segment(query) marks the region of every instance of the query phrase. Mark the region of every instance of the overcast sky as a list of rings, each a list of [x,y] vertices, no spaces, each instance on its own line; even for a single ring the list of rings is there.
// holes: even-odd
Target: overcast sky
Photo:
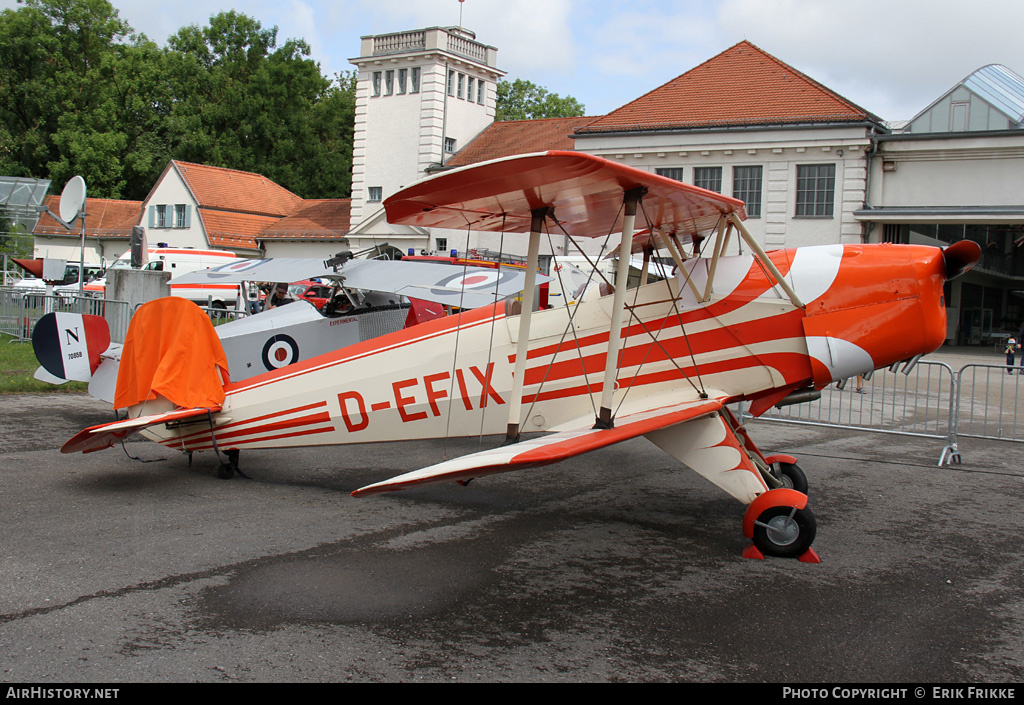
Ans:
[[[588,116],[605,114],[673,78],[745,39],[887,121],[911,118],[975,69],[997,62],[1024,76],[1024,1],[1020,0],[571,0],[369,0],[177,0],[169,4],[147,0],[114,0],[114,5],[133,28],[161,45],[181,26],[206,23],[211,14],[232,8],[258,19],[264,27],[277,26],[279,43],[294,36],[306,39],[326,76],[353,68],[347,60],[359,54],[359,36],[460,23],[476,33],[478,41],[497,47],[499,66],[510,78],[524,78],[561,95],[573,95],[586,106]],[[0,8],[17,7],[16,0],[0,0]]]

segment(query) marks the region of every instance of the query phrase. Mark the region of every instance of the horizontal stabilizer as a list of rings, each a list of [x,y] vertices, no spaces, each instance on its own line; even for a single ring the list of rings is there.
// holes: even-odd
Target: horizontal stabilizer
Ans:
[[[62,454],[79,452],[86,453],[106,449],[124,440],[130,436],[148,427],[186,419],[204,416],[220,411],[220,406],[211,408],[199,408],[181,409],[98,425],[81,431],[65,443],[61,449]]]
[[[718,411],[722,406],[721,400],[711,399],[686,402],[617,417],[613,429],[584,428],[551,434],[509,445],[460,457],[358,489],[351,494],[356,497],[390,491],[405,489],[412,486],[447,481],[466,480],[490,474],[546,465],[617,443],[666,427]]]

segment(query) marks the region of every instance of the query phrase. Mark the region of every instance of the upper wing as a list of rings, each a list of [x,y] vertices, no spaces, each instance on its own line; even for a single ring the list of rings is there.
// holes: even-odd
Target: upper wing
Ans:
[[[393,292],[413,298],[464,308],[476,308],[491,304],[522,291],[525,285],[525,270],[510,267],[490,268],[415,261],[354,260],[347,263],[343,272],[346,286],[358,288]],[[538,273],[537,284],[550,281],[550,277]]]
[[[247,281],[272,282],[283,282],[287,283],[337,274],[333,268],[326,266],[323,259],[313,258],[272,258],[259,260],[253,259],[244,259],[204,270],[188,273],[174,278],[174,284],[206,284],[213,283],[236,284]]]
[[[574,236],[599,237],[622,230],[623,215],[620,211],[624,191],[639,188],[644,189],[644,219],[652,226],[684,236],[702,233],[715,226],[722,216],[731,213],[745,218],[745,209],[742,201],[599,157],[579,152],[551,151],[544,153],[502,158],[448,171],[422,180],[389,197],[384,203],[389,223],[433,227],[508,232],[529,232],[533,211],[550,207],[557,221]]]
[[[235,284],[247,281],[290,282],[313,278],[330,279],[352,288],[393,293],[461,308],[475,308],[491,304],[523,290],[525,283],[524,271],[506,267],[496,269],[471,266],[457,266],[418,261],[388,260],[350,260],[338,269],[326,266],[322,259],[278,259],[247,260],[187,274],[174,279],[174,284],[226,283]],[[549,277],[538,275],[538,283],[549,281]]]
[[[719,411],[723,404],[722,399],[705,399],[685,402],[616,417],[614,429],[583,428],[555,433],[518,443],[460,457],[358,489],[351,494],[356,497],[389,491],[401,490],[412,486],[446,481],[471,479],[485,475],[550,464],[584,453]]]

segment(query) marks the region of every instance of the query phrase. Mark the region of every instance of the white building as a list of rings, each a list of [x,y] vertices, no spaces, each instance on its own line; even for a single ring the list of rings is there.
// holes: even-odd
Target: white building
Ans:
[[[356,119],[354,137],[351,220],[353,225],[350,237],[353,249],[361,249],[385,241],[400,249],[435,249],[436,244],[423,229],[392,226],[386,223],[382,203],[390,195],[422,178],[430,168],[437,167],[494,121],[496,98],[496,82],[504,73],[496,68],[496,48],[476,42],[474,33],[460,28],[434,27],[406,32],[362,37],[360,56],[350,60],[358,69],[356,88]]]

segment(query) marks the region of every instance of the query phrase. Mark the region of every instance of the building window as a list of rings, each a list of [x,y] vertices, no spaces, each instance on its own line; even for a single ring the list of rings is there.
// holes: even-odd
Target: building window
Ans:
[[[168,223],[167,212],[168,206],[164,205],[159,205],[155,207],[155,213],[156,217],[155,226],[157,228],[165,228],[169,227]]]
[[[420,89],[420,83],[421,67],[412,67],[410,75],[411,80],[410,89],[410,93],[418,93]]]
[[[749,217],[756,218],[761,216],[762,196],[762,184],[763,170],[762,166],[736,166],[733,170],[733,197],[743,201],[746,205],[746,210]]]
[[[368,187],[368,201],[373,202],[378,202],[382,200],[382,187]]]
[[[477,103],[482,104],[484,103],[484,98],[485,84],[484,80],[480,79],[477,83]]]
[[[470,76],[467,76],[466,93],[466,99],[472,102],[474,99],[474,78]]]
[[[835,184],[835,164],[820,164],[816,165],[797,165],[796,217],[818,217],[829,218],[833,216]]]
[[[447,238],[436,238],[435,243],[435,250],[443,252],[448,249]]]
[[[398,94],[405,94],[407,85],[408,69],[398,69]]]
[[[465,79],[465,75],[461,73],[458,74],[457,91],[457,96],[459,99],[463,99],[464,95]]]
[[[447,80],[447,94],[450,96],[454,96],[455,71],[449,69]]]
[[[444,151],[447,153],[454,153],[456,150],[456,140],[453,138],[447,138],[447,136],[444,140]]]
[[[378,71],[372,73],[372,94],[375,98],[381,95],[382,72]]]
[[[394,85],[394,70],[389,70],[385,72],[385,95],[389,96],[393,95]]]
[[[182,204],[174,205],[174,228],[186,228],[188,225],[186,215],[186,205]]]
[[[679,181],[683,181],[684,168],[680,167],[676,167],[672,168],[657,168],[656,172],[658,175]]]
[[[694,185],[712,191],[720,193],[722,188],[722,167],[694,167]]]

